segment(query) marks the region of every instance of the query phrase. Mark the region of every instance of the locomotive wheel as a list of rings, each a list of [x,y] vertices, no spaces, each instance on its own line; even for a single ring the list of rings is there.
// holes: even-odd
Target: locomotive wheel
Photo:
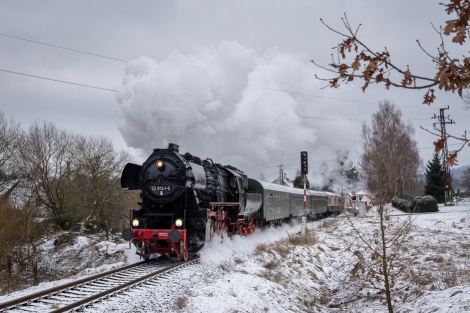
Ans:
[[[203,230],[205,228],[206,224],[205,220],[203,218],[197,217],[199,218],[195,218],[191,219],[190,224],[197,230]]]
[[[187,241],[187,249],[192,252],[190,253],[195,253],[201,249],[203,248],[205,241],[205,233],[201,232],[195,232],[197,233],[192,233],[186,241]]]

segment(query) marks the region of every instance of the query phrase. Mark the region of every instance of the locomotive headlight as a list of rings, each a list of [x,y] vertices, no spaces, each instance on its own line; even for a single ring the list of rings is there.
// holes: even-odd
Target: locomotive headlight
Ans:
[[[165,168],[164,162],[161,160],[157,160],[156,163],[155,162],[157,168],[161,171],[163,171]]]
[[[175,224],[177,227],[181,227],[183,224],[183,220],[179,218],[175,221]]]
[[[139,219],[133,219],[132,221],[132,225],[133,227],[137,227],[141,224],[140,223]]]

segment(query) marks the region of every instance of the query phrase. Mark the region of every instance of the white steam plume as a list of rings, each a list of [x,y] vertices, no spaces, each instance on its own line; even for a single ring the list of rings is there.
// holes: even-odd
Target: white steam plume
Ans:
[[[329,152],[343,150],[358,133],[356,125],[348,123],[339,123],[343,130],[337,130],[338,123],[318,123],[314,120],[302,118],[302,116],[316,116],[337,117],[344,113],[343,104],[326,106],[320,99],[271,90],[276,89],[307,93],[319,90],[312,67],[305,56],[269,51],[262,56],[234,41],[223,41],[214,48],[199,47],[194,54],[184,55],[178,52],[171,53],[165,61],[158,62],[147,57],[141,57],[128,63],[122,87],[117,97],[121,110],[121,117],[118,127],[129,147],[144,149],[148,154],[154,147],[165,148],[169,142],[179,144],[181,153],[189,152],[202,158],[211,158],[214,162],[233,165],[252,175],[258,175],[265,167],[283,163],[292,166],[291,175],[296,173],[300,150]],[[326,134],[331,137],[317,141],[318,134]],[[315,145],[321,141],[321,147]]]

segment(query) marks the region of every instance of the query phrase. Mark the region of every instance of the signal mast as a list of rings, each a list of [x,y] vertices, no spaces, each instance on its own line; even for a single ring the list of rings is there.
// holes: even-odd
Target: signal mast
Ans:
[[[302,151],[300,152],[301,162],[301,175],[303,175],[304,195],[304,213],[302,217],[301,233],[303,237],[305,235],[306,221],[306,207],[307,203],[306,192],[306,176],[308,173],[308,152],[306,151]]]

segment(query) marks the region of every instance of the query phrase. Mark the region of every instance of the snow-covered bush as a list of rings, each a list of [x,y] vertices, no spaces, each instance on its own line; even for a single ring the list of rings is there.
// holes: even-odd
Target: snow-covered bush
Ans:
[[[393,197],[391,202],[393,207],[405,212],[410,212],[411,203],[408,201],[404,199],[402,199],[397,196],[396,196],[394,197]]]
[[[438,207],[437,200],[433,197],[429,195],[424,195],[426,196],[419,197],[415,197],[411,205],[411,210],[414,212],[436,212],[438,211]]]

